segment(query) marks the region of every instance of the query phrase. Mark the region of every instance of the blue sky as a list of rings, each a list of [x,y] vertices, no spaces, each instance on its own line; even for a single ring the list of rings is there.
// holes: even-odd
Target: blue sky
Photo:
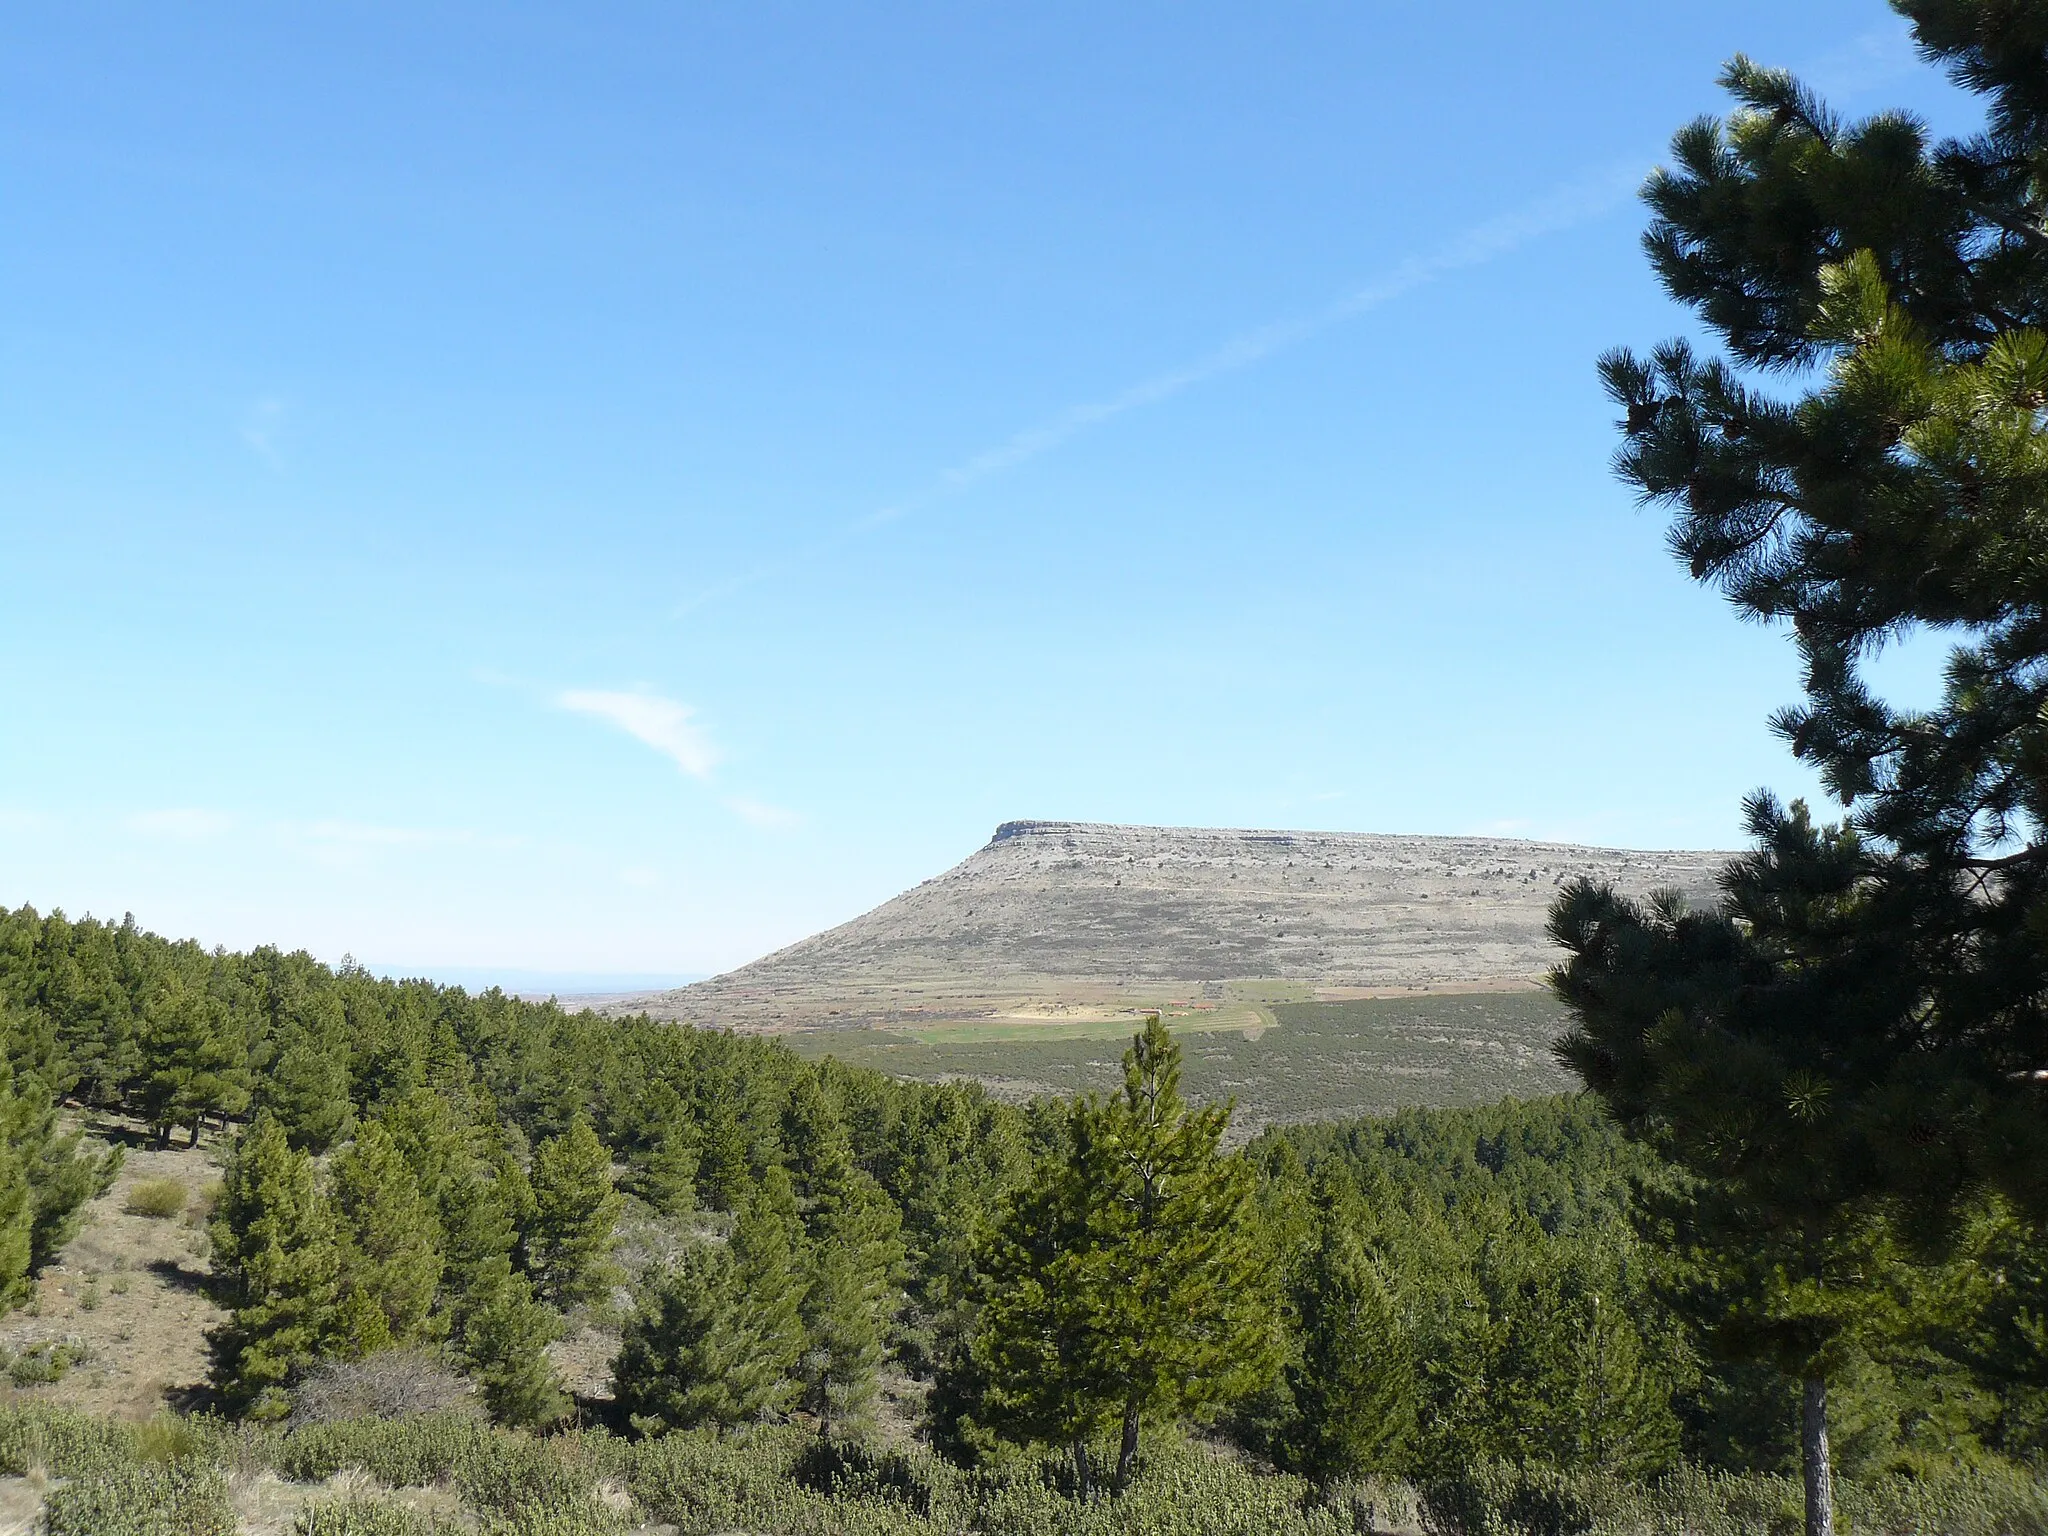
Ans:
[[[1643,267],[1633,189],[1735,50],[1799,68],[1851,112],[1905,104],[1954,129],[1962,108],[1874,2],[1439,6],[1376,5],[13,6],[0,26],[0,879],[0,901],[117,915],[231,947],[267,941],[465,980],[651,978],[720,970],[846,917],[959,859],[1009,817],[1539,836],[1641,846],[1728,846],[1745,790],[1807,787],[1762,722],[1795,688],[1787,646],[1689,586],[1606,468],[1614,434],[1592,359],[1684,328]],[[1931,656],[1907,651],[1890,670],[1900,690],[1930,688]]]

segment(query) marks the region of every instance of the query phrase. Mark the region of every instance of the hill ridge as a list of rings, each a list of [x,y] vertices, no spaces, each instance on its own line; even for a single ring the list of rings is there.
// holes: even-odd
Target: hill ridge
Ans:
[[[1543,928],[1551,896],[1568,879],[1583,873],[1636,895],[1673,887],[1696,901],[1709,898],[1728,852],[1614,849],[1582,844],[1468,835],[1356,833],[1270,828],[1174,828],[1053,820],[1011,820],[956,865],[847,921],[723,974],[652,998],[655,1016],[748,1030],[1027,1016],[1035,1010],[1179,996],[1210,997],[1260,981],[1289,984],[1299,996],[1360,996],[1377,990],[1529,987],[1557,956]]]

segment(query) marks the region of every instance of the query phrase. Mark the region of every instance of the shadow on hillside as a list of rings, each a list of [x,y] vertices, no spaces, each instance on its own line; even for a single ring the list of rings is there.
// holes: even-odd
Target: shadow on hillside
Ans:
[[[161,1257],[148,1261],[148,1271],[175,1289],[214,1299],[214,1278],[204,1270],[188,1266],[174,1259]]]
[[[227,1400],[209,1383],[203,1382],[189,1385],[166,1387],[163,1392],[163,1402],[170,1411],[181,1416],[195,1416],[204,1415],[226,1417],[228,1410]]]

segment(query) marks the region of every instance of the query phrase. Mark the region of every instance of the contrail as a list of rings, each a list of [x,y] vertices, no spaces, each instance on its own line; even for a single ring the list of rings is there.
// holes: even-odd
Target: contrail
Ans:
[[[956,497],[972,487],[1056,449],[1079,434],[1140,408],[1160,403],[1202,383],[1252,365],[1379,308],[1449,274],[1484,265],[1539,239],[1600,217],[1636,190],[1643,177],[1642,161],[1628,161],[1574,178],[1534,202],[1467,229],[1431,253],[1406,259],[1388,273],[1305,315],[1273,322],[1236,336],[1191,362],[1154,375],[1101,400],[1075,405],[941,472],[929,489],[855,519],[833,534],[698,593],[678,606],[670,616],[680,617],[796,564],[822,556],[877,528]]]

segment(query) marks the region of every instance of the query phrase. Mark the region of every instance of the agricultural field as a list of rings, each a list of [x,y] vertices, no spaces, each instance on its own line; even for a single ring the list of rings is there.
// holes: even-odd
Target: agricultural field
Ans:
[[[1412,1105],[1458,1105],[1569,1091],[1575,1082],[1551,1057],[1550,1044],[1563,1027],[1563,1010],[1546,993],[1533,990],[1326,1001],[1225,1000],[1216,1004],[1168,1006],[1161,1011],[1184,1045],[1187,1092],[1202,1099],[1236,1098],[1240,1135],[1264,1125],[1346,1116]],[[1104,1012],[1034,1023],[993,1020],[917,1026],[807,1031],[784,1037],[802,1055],[837,1059],[921,1081],[970,1076],[1011,1097],[1108,1089],[1120,1081],[1120,1057],[1140,1019],[1136,1011]]]

